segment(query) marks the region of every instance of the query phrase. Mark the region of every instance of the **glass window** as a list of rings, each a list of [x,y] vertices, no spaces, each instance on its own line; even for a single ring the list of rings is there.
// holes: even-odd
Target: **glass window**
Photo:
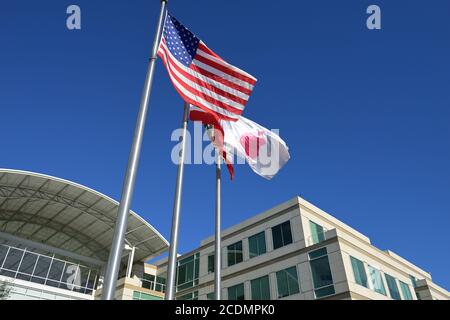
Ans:
[[[83,266],[79,266],[79,275],[81,287],[85,288],[87,287],[89,275],[90,269]]]
[[[372,287],[374,291],[384,295],[386,295],[386,292],[384,284],[381,273],[379,270],[369,265],[368,267],[370,280]]]
[[[166,285],[166,278],[161,276],[157,276],[156,279],[155,289],[153,290],[160,292],[165,293]]]
[[[231,266],[239,263],[243,261],[242,241],[238,242],[228,246],[227,248],[228,260],[228,266]]]
[[[245,300],[244,289],[244,284],[239,284],[228,288],[228,300]]]
[[[368,288],[367,276],[365,271],[364,264],[362,261],[351,256],[350,255],[351,263],[355,280],[356,283],[365,287]]]
[[[206,297],[208,301],[209,300],[215,300],[215,293],[213,292],[209,293],[208,293]]]
[[[0,269],[3,263],[5,258],[8,251],[8,247],[3,245],[0,245]]]
[[[50,267],[51,262],[51,258],[44,256],[39,256],[35,269],[34,274],[35,277],[47,278],[46,277]]]
[[[325,235],[324,228],[321,226],[311,221],[309,221],[310,226],[310,230],[311,234],[312,244],[316,244],[321,242],[325,240]]]
[[[48,277],[49,279],[57,281],[60,281],[62,276],[62,273],[64,269],[65,262],[58,260],[54,259],[52,262],[50,270]]]
[[[273,246],[274,250],[292,243],[292,235],[291,230],[290,221],[287,221],[279,225],[272,227]]]
[[[276,273],[278,292],[278,298],[280,298],[292,295],[299,293],[299,285],[296,266],[283,270],[279,271]]]
[[[215,264],[214,261],[215,255],[213,254],[208,256],[208,274],[210,273],[214,273],[214,268]]]
[[[162,300],[162,298],[160,297],[154,296],[150,294],[142,293],[143,292],[134,291],[133,294],[133,300]]]
[[[270,285],[269,278],[268,276],[264,276],[253,280],[251,282],[251,286],[252,300],[270,300]]]
[[[98,270],[91,270],[90,273],[87,287],[90,289],[94,289],[96,286],[97,280]]]
[[[409,277],[413,286],[413,288],[416,288],[417,286],[417,278],[413,277],[415,276],[409,275]]]
[[[143,276],[142,283],[142,287],[147,289],[154,290],[155,280],[155,275],[144,273]]]
[[[408,284],[405,283],[401,281],[399,281],[401,290],[403,295],[404,300],[413,300],[413,298],[409,287]]]
[[[17,271],[18,268],[21,260],[24,253],[24,251],[14,248],[11,247],[6,258],[4,262],[3,269],[7,269],[11,271]]]
[[[248,238],[249,246],[249,255],[250,259],[252,258],[266,253],[266,247],[265,232],[263,231],[261,232]]]
[[[315,292],[316,298],[320,298],[326,296],[331,295],[335,293],[332,276],[327,253],[326,247],[325,247],[309,253],[310,264]]]
[[[198,283],[199,271],[199,254],[197,253],[194,255],[192,255],[179,261],[177,274],[178,278],[177,285],[178,285],[177,289],[180,291],[194,286]]]
[[[194,292],[189,293],[178,297],[176,300],[198,300],[198,291],[194,291]]]
[[[19,268],[19,272],[31,275],[33,272],[34,267],[36,263],[38,256],[35,254],[31,252],[26,252],[23,257],[22,263],[21,264]]]
[[[78,265],[74,264],[66,263],[61,282],[60,288],[68,289],[72,289],[72,285],[75,285],[77,282],[74,280],[79,279],[79,270]],[[71,284],[70,282],[69,284],[69,279],[73,279]]]
[[[400,294],[398,288],[395,278],[387,274],[385,274],[386,279],[387,283],[391,298],[397,300],[401,300]]]
[[[155,281],[155,275],[149,274],[148,273],[144,273],[143,276],[143,280],[150,281]]]

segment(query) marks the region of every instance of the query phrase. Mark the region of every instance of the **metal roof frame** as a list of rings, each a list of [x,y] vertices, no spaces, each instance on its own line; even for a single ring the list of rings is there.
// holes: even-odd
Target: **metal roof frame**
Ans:
[[[25,171],[6,169],[0,169],[0,232],[66,251],[100,261],[107,261],[112,241],[119,203],[107,196],[85,186],[66,180],[42,174]],[[148,260],[168,250],[169,243],[151,224],[131,210],[128,219],[128,226],[124,241],[131,247],[135,247],[134,262]]]

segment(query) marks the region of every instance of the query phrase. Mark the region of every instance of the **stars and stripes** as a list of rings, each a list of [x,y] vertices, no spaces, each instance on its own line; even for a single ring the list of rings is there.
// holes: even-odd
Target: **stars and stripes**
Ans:
[[[211,50],[199,39],[172,16],[167,14],[163,30],[162,38],[157,55],[162,59],[170,78],[175,88],[185,101],[215,115],[224,120],[237,121],[243,111],[257,80],[249,74],[227,63]]]

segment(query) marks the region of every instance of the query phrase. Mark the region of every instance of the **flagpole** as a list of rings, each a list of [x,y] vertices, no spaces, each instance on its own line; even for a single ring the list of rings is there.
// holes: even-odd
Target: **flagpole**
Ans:
[[[167,275],[167,283],[165,295],[165,300],[174,300],[175,292],[175,286],[177,263],[178,233],[179,235],[179,223],[181,203],[182,189],[185,154],[186,137],[189,109],[189,103],[184,103],[184,110],[182,126],[183,130],[182,132],[181,143],[180,156],[177,175],[175,195],[174,200],[171,232],[170,249],[169,253]]]
[[[127,227],[127,219],[132,199],[139,160],[146,118],[147,114],[153,79],[155,64],[157,57],[157,51],[159,46],[165,15],[168,0],[161,0],[161,7],[152,51],[149,63],[138,115],[134,135],[123,186],[120,204],[118,210],[112,245],[107,264],[102,292],[102,300],[113,300],[115,297],[115,292],[120,266],[124,244],[125,234]]]
[[[221,160],[219,152],[217,152],[216,171],[216,196],[215,219],[215,259],[214,263],[215,277],[214,281],[215,285],[215,300],[221,300],[221,166],[220,164]]]

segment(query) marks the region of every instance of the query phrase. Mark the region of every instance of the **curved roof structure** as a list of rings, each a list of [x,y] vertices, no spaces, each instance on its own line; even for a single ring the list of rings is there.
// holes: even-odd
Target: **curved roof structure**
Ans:
[[[5,169],[0,169],[0,232],[71,252],[75,254],[105,262],[107,261],[113,236],[118,207],[118,202],[96,191],[73,182],[37,173]],[[130,211],[125,239],[126,244],[135,248],[134,261],[145,261],[167,250],[168,242],[158,231],[136,213]]]

